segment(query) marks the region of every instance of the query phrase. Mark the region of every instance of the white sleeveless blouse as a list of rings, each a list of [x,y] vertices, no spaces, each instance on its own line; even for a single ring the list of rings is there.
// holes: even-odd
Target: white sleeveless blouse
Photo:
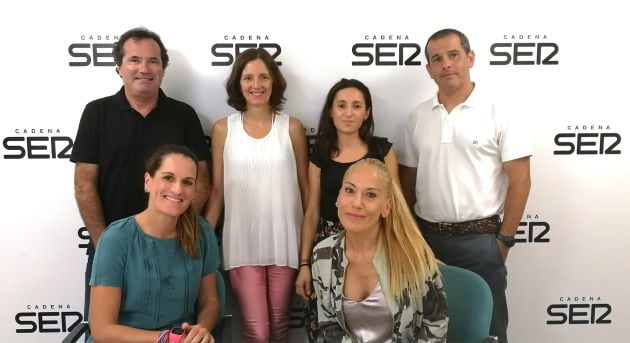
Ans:
[[[223,235],[224,269],[230,269],[243,266],[263,266],[267,265],[286,266],[298,269],[299,232],[303,214],[297,176],[296,160],[289,133],[289,116],[282,113],[276,113],[270,132],[263,138],[257,139],[248,135],[244,129],[242,122],[241,112],[230,115],[227,119],[228,130],[223,152],[225,213]]]

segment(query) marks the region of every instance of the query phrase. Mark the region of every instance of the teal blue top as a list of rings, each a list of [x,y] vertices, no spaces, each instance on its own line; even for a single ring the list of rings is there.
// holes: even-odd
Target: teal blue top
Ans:
[[[130,216],[111,223],[99,240],[94,260],[90,285],[112,286],[121,288],[122,292],[118,324],[148,330],[160,330],[179,325],[184,322],[196,323],[195,304],[199,292],[200,282],[203,277],[218,270],[219,262],[219,250],[215,235],[208,222],[202,217],[198,217],[200,227],[199,258],[191,258],[180,247],[176,238],[168,239],[160,239],[145,234],[140,228],[134,217]]]

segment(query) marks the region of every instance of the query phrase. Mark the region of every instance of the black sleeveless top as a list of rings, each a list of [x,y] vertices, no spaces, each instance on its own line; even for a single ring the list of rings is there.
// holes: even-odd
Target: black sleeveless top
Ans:
[[[335,203],[342,183],[343,177],[347,169],[356,161],[345,163],[336,162],[329,157],[323,157],[317,154],[311,154],[310,161],[321,169],[320,176],[320,190],[321,194],[320,201],[320,215],[322,219],[334,222],[339,222]],[[362,158],[374,158],[384,162],[384,158],[391,149],[392,145],[386,138],[374,136],[368,143],[368,153]]]

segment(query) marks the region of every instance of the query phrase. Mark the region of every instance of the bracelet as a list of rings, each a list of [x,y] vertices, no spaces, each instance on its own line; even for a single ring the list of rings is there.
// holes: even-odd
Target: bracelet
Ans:
[[[170,330],[162,330],[156,341],[156,343],[167,343],[169,342],[169,338]]]
[[[310,259],[300,259],[299,262],[300,264],[305,263],[311,264],[310,263]]]
[[[304,266],[306,266],[310,267],[312,265],[308,262],[300,262],[299,265],[300,268]]]

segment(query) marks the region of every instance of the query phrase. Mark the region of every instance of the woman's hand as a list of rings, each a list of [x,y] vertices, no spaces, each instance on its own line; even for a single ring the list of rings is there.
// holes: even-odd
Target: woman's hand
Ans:
[[[310,267],[306,265],[307,266],[300,266],[298,274],[296,280],[295,284],[296,288],[296,293],[302,298],[307,301],[312,299],[313,295],[312,286],[312,279]]]
[[[185,343],[214,343],[215,341],[208,329],[202,326],[198,325],[191,325],[187,323],[183,323],[181,327],[185,332],[182,342]]]

